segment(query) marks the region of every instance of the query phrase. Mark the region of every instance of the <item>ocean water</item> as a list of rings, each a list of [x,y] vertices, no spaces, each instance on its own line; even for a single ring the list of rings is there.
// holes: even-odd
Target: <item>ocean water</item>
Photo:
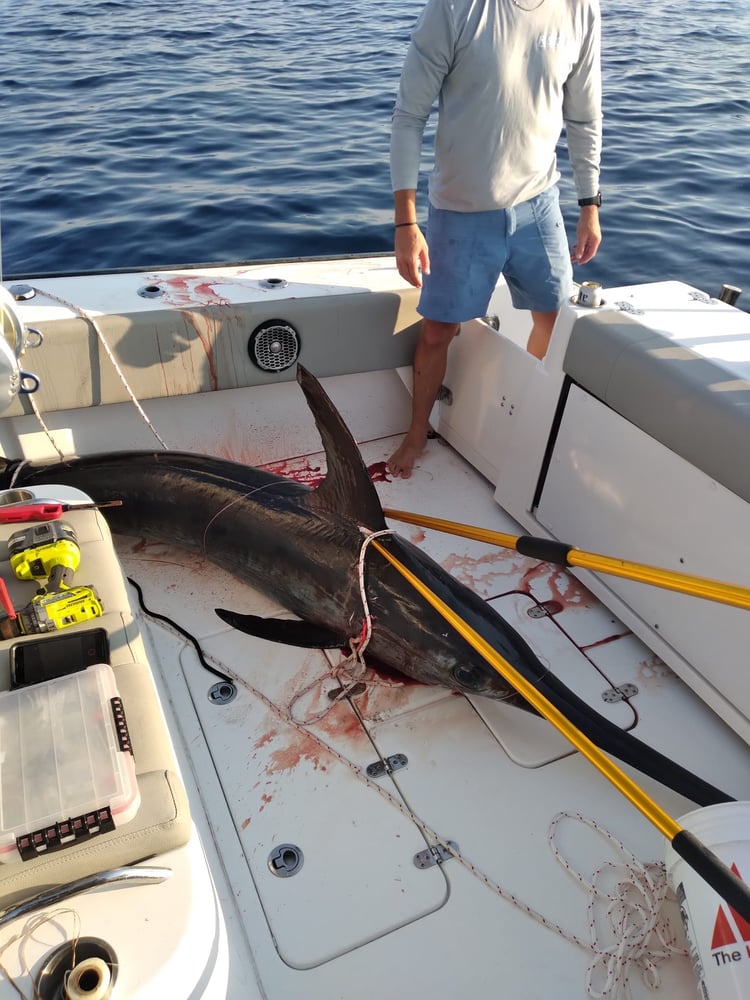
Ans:
[[[3,276],[244,260],[382,252],[392,249],[392,204],[388,171],[389,125],[402,59],[423,0],[360,0],[352,4],[322,0],[51,0],[2,1],[3,29],[0,218]],[[715,295],[723,281],[745,288],[742,306],[750,297],[750,0],[602,0],[604,33],[605,143],[602,176],[604,241],[598,257],[575,276],[609,285],[678,277]],[[563,205],[572,243],[577,213],[563,141],[560,152]]]

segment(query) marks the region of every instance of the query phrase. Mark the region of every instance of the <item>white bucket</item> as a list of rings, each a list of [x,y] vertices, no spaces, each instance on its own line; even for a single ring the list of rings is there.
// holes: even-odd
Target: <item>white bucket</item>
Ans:
[[[668,843],[665,857],[667,878],[678,899],[698,986],[698,997],[702,1000],[748,1000],[750,996],[750,924],[727,904],[685,860]],[[750,885],[750,802],[720,803],[693,811],[676,820],[680,826],[691,833],[744,881]]]

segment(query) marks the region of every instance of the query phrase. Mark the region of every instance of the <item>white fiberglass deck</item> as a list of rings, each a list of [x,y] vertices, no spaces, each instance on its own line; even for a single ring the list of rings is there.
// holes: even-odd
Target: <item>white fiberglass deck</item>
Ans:
[[[116,539],[123,568],[142,587],[147,606],[191,632],[216,666],[236,679],[237,698],[222,706],[208,699],[218,679],[202,667],[191,644],[162,623],[136,612],[223,912],[229,943],[221,935],[221,918],[182,924],[215,908],[208,873],[200,867],[201,844],[192,841],[173,858],[175,876],[167,885],[84,894],[72,903],[84,934],[107,932],[121,947],[118,992],[132,1000],[174,995],[236,1000],[318,1000],[401,997],[575,1000],[596,994],[606,978],[599,964],[588,992],[590,895],[572,871],[588,882],[600,871],[607,891],[623,878],[623,857],[611,838],[586,826],[595,822],[646,864],[664,859],[664,838],[542,719],[501,704],[369,673],[364,693],[333,705],[332,655],[271,644],[228,629],[213,612],[218,607],[276,617],[285,613],[209,561],[135,537]],[[303,364],[320,379],[358,443],[384,505],[515,533],[552,534],[603,553],[682,567],[684,523],[670,524],[687,496],[701,526],[715,528],[725,542],[727,565],[689,561],[703,574],[736,581],[736,546],[744,536],[744,506],[727,519],[713,482],[701,483],[700,505],[692,466],[682,488],[661,453],[644,466],[655,443],[636,441],[637,455],[623,462],[623,440],[632,444],[630,425],[613,435],[601,414],[564,427],[539,506],[534,499],[556,424],[567,340],[580,310],[568,307],[543,365],[525,352],[529,317],[511,310],[506,288],[497,288],[498,335],[487,323],[468,324],[452,349],[446,384],[454,402],[441,408],[439,431],[410,481],[390,481],[384,463],[408,424],[409,394],[403,382],[416,330],[416,290],[401,288],[392,260],[371,260],[45,280],[44,287],[97,317],[131,387],[168,448],[213,454],[316,484],[326,471],[319,435],[300,388],[293,380],[253,368],[248,341],[259,320],[280,316],[299,325]],[[666,602],[673,606],[682,655],[669,660],[676,671],[700,649],[711,661],[696,689],[732,722],[745,645],[727,643],[727,631],[706,624],[728,609],[698,614],[698,601],[627,583],[647,606],[636,614],[596,574],[579,574],[621,617],[614,616],[572,575],[506,551],[393,522],[393,526],[494,605],[566,684],[608,718],[731,795],[750,800],[749,744],[728,728],[629,628],[667,658],[674,653],[660,627]],[[68,455],[160,447],[131,403],[84,317],[43,292],[18,308],[46,332],[39,358],[39,406],[56,446]],[[682,330],[685,311],[723,343],[723,312],[683,287],[606,292],[615,308],[659,326],[665,316]],[[19,400],[0,427],[2,449],[8,456],[55,460],[48,436]],[[675,909],[670,907],[675,956],[659,966],[662,998],[685,1000],[696,991]],[[195,966],[217,967],[212,981],[193,970],[177,985],[160,966],[180,941]],[[635,771],[629,773],[674,818],[695,805]],[[598,432],[598,474],[577,482],[583,428]],[[444,841],[458,853],[438,867],[414,863],[426,846]],[[600,947],[616,946],[602,898],[593,910]],[[270,858],[302,861],[297,873],[282,879],[268,867]],[[407,765],[381,777],[366,777],[366,768],[387,758]],[[628,684],[639,690],[629,701],[606,702],[602,695]],[[565,812],[552,837],[569,869],[558,863],[547,843],[552,822]],[[652,996],[633,968],[628,996]],[[654,495],[653,509],[636,519],[647,487]],[[608,508],[613,477],[622,503]],[[9,983],[0,981],[0,997],[15,995]],[[715,700],[717,673],[727,683]]]
[[[213,704],[207,695],[217,679],[200,665],[194,650],[183,638],[151,619],[141,622],[193,804],[224,910],[230,949],[230,996],[376,1000],[385,997],[584,998],[592,953],[523,911],[530,907],[571,935],[589,941],[588,893],[555,859],[547,842],[550,824],[559,812],[578,814],[601,825],[644,862],[664,860],[664,842],[659,833],[543,720],[499,704],[373,674],[363,695],[332,705],[326,694],[334,686],[325,653],[275,645],[226,628],[214,614],[215,607],[277,617],[285,613],[206,560],[131,537],[117,540],[124,571],[141,585],[147,605],[191,632],[217,667],[237,678],[238,696],[226,706]],[[488,599],[571,688],[621,725],[734,796],[750,799],[750,750],[571,575],[511,552],[394,523],[393,528],[430,552],[444,567]],[[441,440],[433,440],[410,481],[391,481],[383,465],[398,438],[367,440],[365,396],[392,403],[397,427],[409,400],[395,372],[330,380],[329,392],[346,419],[358,408],[364,424],[352,427],[384,505],[521,534],[493,501],[493,488]],[[325,471],[325,458],[295,406],[274,429],[273,470],[315,485]],[[624,860],[610,841],[571,818],[558,825],[555,838],[562,854],[587,882],[604,863]],[[689,961],[678,956],[661,965],[661,996],[683,1000],[695,987]],[[664,809],[677,818],[695,805],[636,772],[629,772]],[[455,842],[462,858],[420,869],[413,860],[435,837]],[[294,845],[304,856],[298,873],[284,879],[271,873],[267,859],[281,845]],[[391,755],[405,755],[408,765],[389,776],[366,780],[365,767]],[[241,459],[250,447],[235,424],[232,439],[214,441],[215,452]],[[630,703],[604,704],[603,691],[631,682],[640,692]],[[602,903],[595,909],[603,946],[613,943]],[[630,993],[635,998],[651,995],[634,970]],[[675,918],[677,948],[685,941]],[[543,605],[551,614],[532,617]]]

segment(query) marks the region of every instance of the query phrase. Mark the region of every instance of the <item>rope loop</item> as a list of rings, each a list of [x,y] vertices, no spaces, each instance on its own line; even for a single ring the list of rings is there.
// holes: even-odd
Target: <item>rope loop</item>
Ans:
[[[677,910],[676,901],[668,886],[664,864],[656,862],[642,863],[612,834],[593,820],[578,813],[560,812],[551,821],[548,833],[548,843],[557,861],[589,893],[587,912],[590,936],[590,948],[594,956],[586,975],[587,996],[600,1000],[626,997],[628,984],[633,968],[637,968],[645,985],[652,990],[657,990],[661,984],[659,965],[674,956],[688,953],[678,941],[677,919],[671,922],[669,908]],[[557,827],[565,819],[583,824],[608,841],[625,861],[607,861],[600,865],[589,881],[563,857],[556,842]],[[602,921],[598,912],[603,904],[612,944],[604,944],[599,928]]]
[[[329,704],[316,713],[307,715],[301,719],[294,717],[293,708],[298,701],[312,690],[318,687],[324,678],[318,678],[297,693],[288,707],[289,717],[297,723],[307,725],[321,720],[341,701],[349,697],[357,686],[363,685],[367,688],[376,686],[389,687],[402,687],[400,683],[377,679],[366,674],[368,670],[364,655],[372,636],[373,620],[366,591],[365,572],[365,559],[367,547],[373,539],[392,533],[391,528],[371,533],[363,528],[359,528],[365,538],[360,547],[357,563],[357,575],[362,611],[362,624],[358,634],[349,637],[348,643],[350,651],[339,663],[331,668],[327,676],[333,677],[339,685],[339,690],[334,694],[329,695]]]

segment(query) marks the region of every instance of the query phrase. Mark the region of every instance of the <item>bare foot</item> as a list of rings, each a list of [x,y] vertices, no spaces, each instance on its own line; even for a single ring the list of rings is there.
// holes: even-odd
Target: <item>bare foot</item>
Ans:
[[[414,442],[407,435],[386,464],[389,472],[396,478],[400,477],[406,479],[410,478],[416,461],[425,450],[427,441],[426,437]]]

